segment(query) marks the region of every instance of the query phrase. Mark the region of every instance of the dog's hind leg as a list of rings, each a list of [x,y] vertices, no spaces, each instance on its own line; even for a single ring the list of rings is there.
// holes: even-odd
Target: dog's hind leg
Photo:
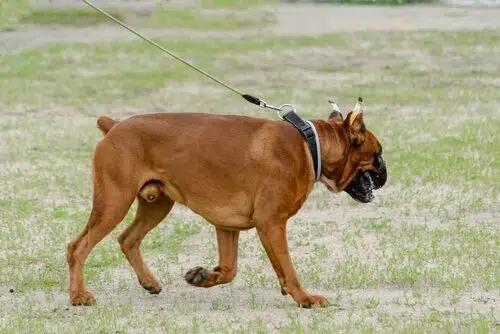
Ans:
[[[137,275],[139,282],[143,288],[155,295],[161,291],[160,283],[157,281],[148,267],[144,262],[139,249],[141,243],[144,237],[165,218],[173,206],[174,202],[164,194],[160,194],[154,202],[150,202],[138,195],[138,207],[136,215],[133,221],[120,235],[118,239],[122,250],[131,266],[132,266]]]
[[[70,299],[73,305],[91,305],[94,301],[94,297],[92,293],[85,290],[83,272],[84,263],[88,255],[95,245],[98,243],[118,225],[124,218],[134,199],[137,190],[128,185],[126,181],[122,181],[120,186],[118,183],[123,178],[113,173],[114,179],[107,171],[115,165],[106,166],[102,164],[102,159],[98,159],[99,166],[94,166],[94,190],[92,211],[87,224],[79,236],[69,243],[67,249],[67,259],[69,270]]]
[[[185,275],[185,280],[191,285],[199,287],[211,287],[215,285],[228,283],[232,281],[236,275],[237,271],[237,255],[239,235],[239,231],[230,231],[216,228],[219,257],[219,265],[211,270],[208,270],[202,267],[195,267],[189,270]]]
[[[95,245],[111,232],[115,226],[119,224],[125,216],[133,200],[126,199],[119,191],[110,197],[113,201],[104,203],[95,203],[87,225],[79,236],[68,245],[67,258],[69,268],[70,280],[70,297],[73,305],[90,305],[94,302],[94,298],[93,294],[84,288],[83,270],[84,263],[88,255]]]

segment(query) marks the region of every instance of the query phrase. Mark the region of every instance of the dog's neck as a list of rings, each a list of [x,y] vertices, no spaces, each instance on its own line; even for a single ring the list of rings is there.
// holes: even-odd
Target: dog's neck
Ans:
[[[341,126],[332,122],[320,120],[311,121],[314,125],[318,134],[321,150],[322,175],[321,176],[320,181],[336,192],[341,191],[338,187],[341,177],[347,161],[348,150],[350,145],[348,139]],[[336,176],[335,178],[330,177],[332,174]]]

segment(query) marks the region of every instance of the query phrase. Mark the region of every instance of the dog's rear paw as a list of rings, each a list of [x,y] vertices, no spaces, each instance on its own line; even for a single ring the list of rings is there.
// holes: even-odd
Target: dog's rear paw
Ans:
[[[198,266],[189,270],[184,276],[185,279],[188,284],[195,286],[202,286],[201,283],[209,278],[209,274],[208,270],[202,267]]]
[[[83,291],[85,292],[72,294],[71,299],[71,304],[74,306],[79,306],[83,305],[88,306],[93,305],[95,302],[95,298],[93,293],[89,291]]]

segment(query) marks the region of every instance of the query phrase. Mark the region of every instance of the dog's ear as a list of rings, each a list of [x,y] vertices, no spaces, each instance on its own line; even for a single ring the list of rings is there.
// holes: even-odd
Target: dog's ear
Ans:
[[[338,122],[343,122],[343,118],[342,114],[338,111],[334,111],[329,115],[328,119],[331,120]]]
[[[342,123],[343,121],[343,117],[341,113],[340,109],[337,104],[333,101],[332,100],[328,100],[329,103],[331,107],[332,111],[328,118],[328,120],[333,120],[334,122],[338,122]]]
[[[360,146],[364,142],[366,129],[363,118],[363,110],[362,99],[360,98],[354,107],[353,111],[349,112],[347,116],[345,121],[343,122],[343,126],[346,130],[348,134],[350,141],[351,145]]]

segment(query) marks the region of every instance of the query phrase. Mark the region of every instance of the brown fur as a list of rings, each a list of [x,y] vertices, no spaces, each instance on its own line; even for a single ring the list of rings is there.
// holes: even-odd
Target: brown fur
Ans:
[[[97,125],[103,134],[107,134],[110,130],[117,122],[110,118],[106,116],[101,116],[97,121]]]
[[[121,222],[136,197],[138,201],[138,209],[133,222],[120,234],[118,241],[128,261],[135,271],[141,285],[152,293],[159,293],[162,288],[143,260],[139,250],[143,238],[168,215],[175,202],[185,205],[215,226],[219,252],[219,265],[211,270],[197,266],[186,273],[185,278],[192,285],[206,287],[231,282],[236,274],[239,231],[255,228],[279,280],[282,292],[290,295],[298,304],[306,307],[328,304],[324,297],[306,292],[299,283],[289,255],[286,234],[286,223],[300,208],[314,187],[315,177],[310,153],[300,133],[290,123],[239,116],[225,116],[202,114],[166,114],[137,115],[119,123],[106,116],[98,119],[98,127],[106,136],[97,144],[93,158],[93,206],[87,226],[68,246],[67,260],[69,267],[71,303],[75,305],[92,304],[95,296],[84,288],[83,271],[84,262],[93,247]],[[322,181],[331,191],[342,191],[359,170],[373,170],[374,154],[381,148],[374,135],[365,130],[361,114],[352,121],[350,112],[344,121],[337,116],[325,121],[314,120],[321,142]]]

